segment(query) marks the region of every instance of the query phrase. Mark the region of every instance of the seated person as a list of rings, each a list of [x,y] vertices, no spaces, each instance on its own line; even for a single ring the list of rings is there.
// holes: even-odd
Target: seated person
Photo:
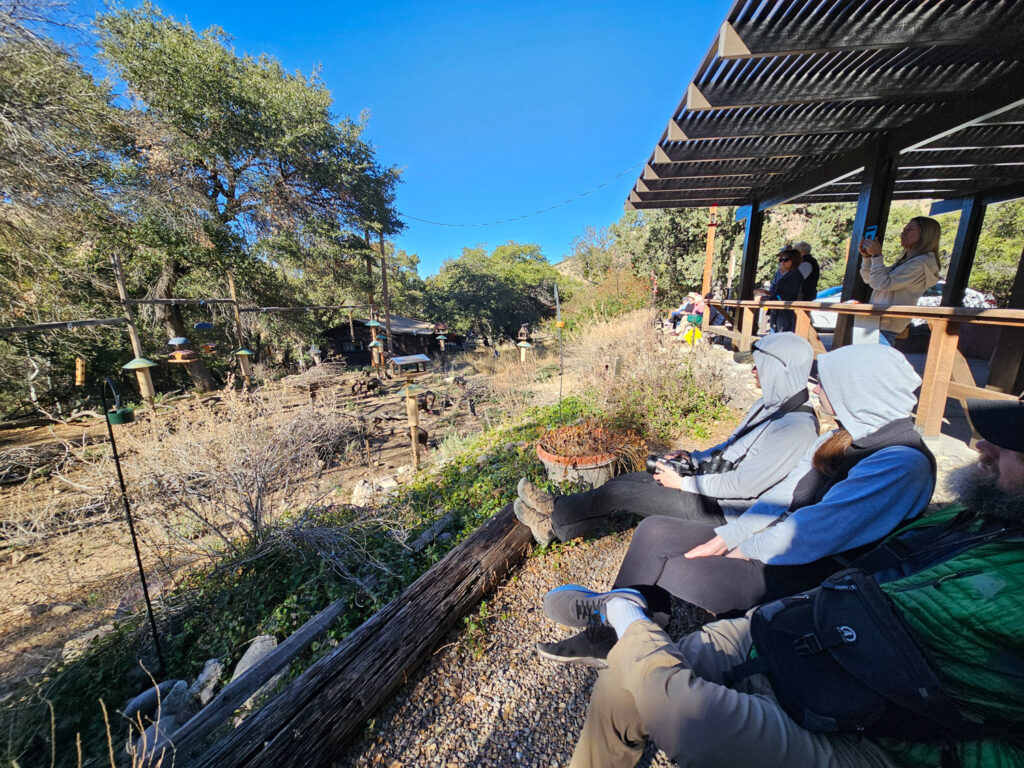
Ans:
[[[736,519],[764,493],[781,483],[818,435],[818,422],[808,402],[807,379],[814,356],[808,341],[791,334],[782,334],[758,340],[753,347],[754,374],[763,394],[726,441],[706,451],[680,451],[667,455],[696,467],[705,461],[717,464],[719,472],[684,476],[662,463],[657,473],[638,472],[622,475],[593,490],[555,498],[523,478],[519,484],[519,498],[513,503],[517,518],[530,527],[537,542],[546,545],[553,539],[565,541],[588,533],[615,512],[668,516],[717,524]],[[776,491],[787,500],[793,489],[790,485]]]
[[[562,589],[561,608],[574,616],[577,609],[612,627],[619,637],[593,690],[588,715],[570,764],[571,768],[627,768],[636,764],[650,738],[677,764],[728,768],[816,766],[843,768],[891,768],[896,765],[920,767],[958,764],[965,768],[1024,765],[1024,751],[1019,738],[1024,709],[1020,659],[1024,658],[1024,609],[1019,598],[1024,582],[1024,403],[971,400],[967,409],[979,435],[980,463],[960,471],[951,484],[961,499],[945,513],[916,522],[861,561],[894,603],[910,633],[935,670],[944,693],[974,731],[961,729],[944,734],[956,752],[943,751],[941,743],[894,737],[879,739],[852,733],[824,733],[804,729],[789,716],[772,688],[780,682],[758,673],[727,685],[725,680],[741,678],[733,669],[751,657],[750,617],[714,622],[674,643],[645,614],[644,598],[629,590],[600,594]],[[772,656],[766,649],[758,647],[758,657]],[[886,653],[882,664],[900,656]],[[834,697],[843,702],[843,688]]]
[[[840,348],[817,358],[821,384],[816,388],[822,411],[835,416],[841,427],[816,440],[781,487],[789,490],[781,495],[773,489],[740,516],[722,525],[660,516],[646,518],[638,526],[615,581],[615,587],[630,587],[644,594],[655,620],[667,626],[673,595],[719,616],[745,611],[755,605],[813,587],[894,530],[903,521],[923,513],[933,492],[936,474],[934,458],[914,428],[910,413],[916,403],[914,391],[922,382],[904,356],[890,347],[857,345]],[[556,662],[591,664],[602,659],[614,641],[613,634],[606,630],[580,633],[561,642],[538,644],[540,655]]]

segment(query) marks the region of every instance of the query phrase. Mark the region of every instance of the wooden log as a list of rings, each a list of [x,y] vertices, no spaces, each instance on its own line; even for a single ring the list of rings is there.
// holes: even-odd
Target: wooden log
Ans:
[[[529,530],[515,520],[510,503],[333,650],[301,675],[263,709],[192,763],[193,768],[307,768],[332,765],[340,748],[434,651],[447,632],[523,560],[534,544]]]
[[[177,730],[159,740],[150,752],[157,761],[167,749],[174,750],[176,762],[201,748],[203,739],[221,724],[275,674],[288,664],[331,626],[346,606],[345,599],[339,599],[322,610],[304,624],[269,654],[224,688],[219,695]]]

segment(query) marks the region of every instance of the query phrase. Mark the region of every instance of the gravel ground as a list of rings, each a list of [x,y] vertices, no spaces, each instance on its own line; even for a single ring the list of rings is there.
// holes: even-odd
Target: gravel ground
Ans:
[[[561,628],[543,616],[540,605],[545,592],[564,583],[579,583],[599,589],[609,589],[632,536],[632,529],[596,539],[555,546],[530,558],[521,569],[487,601],[482,631],[473,632],[463,626],[449,638],[430,663],[396,695],[336,762],[338,766],[405,768],[416,766],[533,766],[546,768],[566,765],[583,724],[596,671],[583,667],[555,664],[541,660],[534,651],[535,642],[567,636],[573,631]],[[671,633],[681,636],[690,620],[678,610]],[[670,766],[666,758],[653,750],[641,765]],[[479,623],[480,613],[469,617]]]

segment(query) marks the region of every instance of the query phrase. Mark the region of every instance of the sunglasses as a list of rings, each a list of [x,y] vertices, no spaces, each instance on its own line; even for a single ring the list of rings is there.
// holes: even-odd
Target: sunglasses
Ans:
[[[778,259],[778,263],[782,263],[792,261],[792,257],[783,257]]]

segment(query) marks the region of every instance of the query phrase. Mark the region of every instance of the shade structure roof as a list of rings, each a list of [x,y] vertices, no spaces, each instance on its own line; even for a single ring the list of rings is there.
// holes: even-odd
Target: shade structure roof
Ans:
[[[626,202],[626,208],[706,207],[714,203],[726,205],[839,202],[856,202],[867,159],[885,148],[899,154],[893,199],[956,199],[979,193],[990,194],[989,203],[1024,195],[1024,2],[1018,0],[736,0]]]

